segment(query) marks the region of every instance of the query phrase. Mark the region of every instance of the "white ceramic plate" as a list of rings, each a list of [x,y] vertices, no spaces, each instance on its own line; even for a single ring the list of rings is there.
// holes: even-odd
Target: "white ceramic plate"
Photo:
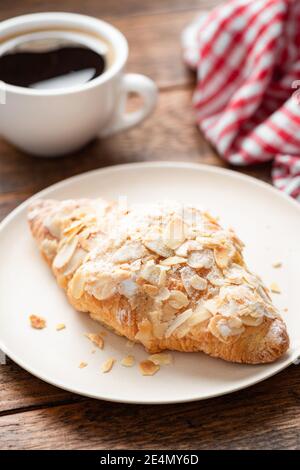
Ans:
[[[276,281],[283,291],[281,295],[273,295],[275,303],[282,312],[285,307],[289,310],[284,314],[291,340],[290,352],[274,364],[254,366],[232,364],[197,353],[172,353],[175,364],[163,367],[155,376],[147,377],[141,375],[137,366],[130,368],[122,367],[118,361],[108,375],[101,372],[101,366],[106,358],[113,356],[118,360],[129,354],[133,354],[138,362],[148,356],[141,346],[128,349],[125,339],[108,332],[105,341],[105,348],[92,354],[93,345],[84,337],[83,332],[97,332],[104,329],[85,315],[75,311],[69,306],[64,294],[57,286],[48,267],[41,258],[28,230],[26,216],[27,201],[10,214],[0,226],[0,348],[17,363],[36,376],[61,388],[87,396],[114,401],[137,403],[168,403],[203,399],[235,391],[263,380],[291,364],[299,356],[300,324],[299,307],[300,205],[266,184],[238,173],[201,165],[171,163],[148,163],[116,166],[80,175],[57,184],[41,192],[36,197],[63,199],[85,197],[101,197],[112,199],[127,195],[130,201],[151,201],[165,199],[175,199],[187,203],[197,203],[215,215],[219,215],[224,226],[233,226],[246,245],[245,256],[251,268],[262,276],[267,285]],[[28,317],[33,313],[46,317],[48,326],[43,330],[35,330],[30,327]],[[55,326],[59,323],[66,323],[66,329],[57,333]],[[281,269],[274,269],[271,264],[280,260],[283,264]],[[78,366],[81,361],[87,362],[88,366],[82,370]]]

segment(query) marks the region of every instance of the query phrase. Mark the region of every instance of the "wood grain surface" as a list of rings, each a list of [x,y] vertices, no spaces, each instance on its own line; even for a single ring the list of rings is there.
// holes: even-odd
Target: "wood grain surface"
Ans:
[[[231,395],[201,402],[166,406],[139,406],[108,403],[84,398],[53,387],[33,377],[8,359],[6,364],[0,366],[0,449],[250,449],[300,449],[300,381],[298,368],[293,366],[265,382]],[[40,159],[25,155],[0,139],[0,220],[29,196],[53,183],[82,172],[119,163],[155,160],[188,161],[227,166],[204,139],[196,127],[191,105],[194,77],[185,67],[181,60],[180,35],[183,28],[198,12],[216,6],[220,0],[107,0],[14,0],[0,0],[0,19],[5,19],[15,15],[40,11],[70,11],[88,14],[106,19],[120,29],[128,39],[130,47],[128,70],[146,74],[156,81],[160,90],[159,103],[153,115],[139,127],[111,138],[93,142],[76,154],[58,159]],[[266,164],[238,170],[270,182],[270,166]],[[135,106],[135,98],[130,105]]]

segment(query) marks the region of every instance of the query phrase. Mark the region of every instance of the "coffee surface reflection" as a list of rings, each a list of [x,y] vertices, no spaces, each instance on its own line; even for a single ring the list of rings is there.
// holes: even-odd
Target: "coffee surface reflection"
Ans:
[[[103,55],[83,45],[69,43],[46,48],[38,47],[34,48],[29,45],[24,44],[21,48],[9,51],[0,56],[0,80],[8,84],[22,87],[40,89],[54,89],[63,88],[86,83],[94,79],[104,73],[107,67],[106,58],[104,54]]]

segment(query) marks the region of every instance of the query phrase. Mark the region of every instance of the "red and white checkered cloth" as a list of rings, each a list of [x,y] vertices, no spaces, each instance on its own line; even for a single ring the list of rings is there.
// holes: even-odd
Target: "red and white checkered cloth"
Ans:
[[[199,125],[208,140],[213,144],[224,159],[235,165],[243,165],[274,160],[272,174],[274,185],[300,201],[300,0],[232,0],[216,8],[211,12],[203,14],[183,32],[184,57],[187,63],[197,71],[198,81],[194,96],[194,104]]]

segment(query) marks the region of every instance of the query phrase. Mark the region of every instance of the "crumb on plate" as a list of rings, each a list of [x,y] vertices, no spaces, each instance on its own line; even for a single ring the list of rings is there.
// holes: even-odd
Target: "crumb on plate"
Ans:
[[[56,331],[60,331],[66,328],[66,325],[64,323],[60,323],[56,325]]]
[[[29,320],[30,318],[31,327],[35,329],[42,329],[46,327],[46,320],[43,318],[39,316],[32,314],[34,315],[30,315]]]
[[[156,365],[168,365],[172,363],[172,358],[171,354],[167,353],[161,353],[157,354],[154,354],[149,356],[148,359]]]
[[[281,268],[282,266],[282,262],[278,261],[276,262],[274,262],[272,266],[274,267],[272,268]]]
[[[129,355],[125,357],[121,360],[121,365],[127,367],[132,367],[134,365],[135,361],[135,359],[133,355]]]
[[[277,283],[275,282],[273,282],[270,286],[270,288],[271,292],[279,294],[281,293],[281,291]]]
[[[109,358],[103,363],[101,368],[103,373],[107,373],[111,370],[113,366],[116,361],[112,356],[111,358]]]
[[[81,362],[78,367],[81,369],[87,367],[88,364],[85,362]]]
[[[147,376],[151,376],[155,374],[160,368],[160,366],[155,364],[151,361],[150,360],[146,360],[141,362],[140,361],[139,367],[142,374],[142,375]]]
[[[100,349],[103,349],[104,347],[104,338],[103,340],[102,334],[86,333],[85,336],[94,344]]]

